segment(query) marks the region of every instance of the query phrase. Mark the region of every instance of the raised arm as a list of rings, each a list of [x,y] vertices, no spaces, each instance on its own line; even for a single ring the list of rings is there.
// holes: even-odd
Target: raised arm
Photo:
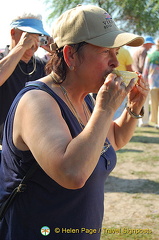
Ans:
[[[21,59],[26,62],[30,61],[30,57],[24,56],[25,51],[32,48],[33,51],[38,48],[38,36],[35,34],[31,34],[24,32],[23,32],[18,43],[17,42],[16,46],[11,49],[8,55],[1,60],[0,61],[0,86],[2,86],[9,77],[12,74],[16,67],[18,63]],[[17,34],[14,29],[11,30],[12,38]],[[16,31],[21,31],[17,29]]]
[[[105,82],[98,93],[94,110],[92,115],[85,128],[79,135],[72,139],[70,132],[63,118],[62,118],[60,109],[54,99],[44,92],[33,90],[25,94],[21,100],[18,106],[15,118],[14,127],[14,143],[19,149],[24,150],[30,149],[38,163],[49,176],[64,187],[74,189],[82,187],[94,170],[98,162],[104,143],[109,131],[114,113],[121,103],[129,91],[133,88],[134,84],[132,81],[129,86],[125,88],[121,83],[121,79],[114,74],[109,74]],[[114,147],[116,147],[113,135],[110,139]]]
[[[149,92],[149,86],[147,82],[144,78],[143,80],[141,73],[139,76],[138,84],[132,89],[128,95],[128,101],[127,105],[128,109],[126,107],[122,115],[112,123],[108,136],[115,150],[117,150],[121,148],[129,142],[133,134],[137,124],[138,118],[142,117],[143,113],[143,106],[147,96]]]

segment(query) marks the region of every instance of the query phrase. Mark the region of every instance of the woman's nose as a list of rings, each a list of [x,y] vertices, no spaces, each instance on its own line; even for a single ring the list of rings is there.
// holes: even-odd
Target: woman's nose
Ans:
[[[112,57],[110,62],[110,66],[114,68],[118,67],[119,65],[119,63],[117,59],[117,55],[116,54],[112,54]]]

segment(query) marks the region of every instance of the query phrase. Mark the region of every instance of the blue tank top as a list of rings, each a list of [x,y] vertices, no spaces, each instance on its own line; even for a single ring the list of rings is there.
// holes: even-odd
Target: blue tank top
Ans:
[[[33,175],[28,181],[27,187],[26,191],[18,195],[13,203],[8,210],[4,218],[0,223],[0,240],[41,240],[45,239],[50,240],[100,240],[100,235],[104,209],[104,186],[106,178],[115,166],[116,162],[116,154],[113,148],[110,146],[106,152],[102,154],[93,172],[85,184],[81,189],[73,190],[67,189],[61,186],[51,178],[39,167]],[[30,167],[35,160],[31,152],[29,151],[21,151],[16,148],[13,143],[12,136],[13,121],[16,108],[21,97],[28,91],[32,89],[39,89],[39,86],[31,86],[27,85],[16,97],[11,107],[6,120],[4,131],[2,157],[0,169],[0,204],[4,201],[11,192],[19,183]],[[36,81],[39,85],[48,89],[53,97],[57,102],[61,110],[62,116],[66,122],[73,138],[77,136],[81,132],[81,128],[77,120],[72,113],[63,100],[57,95],[45,84],[39,81]],[[92,112],[93,106],[89,96],[86,96],[85,100]]]

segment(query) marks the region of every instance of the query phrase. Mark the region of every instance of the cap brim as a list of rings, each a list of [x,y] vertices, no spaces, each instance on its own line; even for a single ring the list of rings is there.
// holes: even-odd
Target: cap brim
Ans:
[[[40,28],[38,30],[36,27],[36,29],[32,27],[24,26],[22,27],[16,27],[19,29],[25,32],[37,34],[50,36],[45,30]]]
[[[144,38],[137,35],[121,31],[114,31],[97,37],[86,41],[87,42],[94,45],[102,47],[115,48],[120,47],[124,45],[132,46],[136,47],[142,45],[144,42]]]

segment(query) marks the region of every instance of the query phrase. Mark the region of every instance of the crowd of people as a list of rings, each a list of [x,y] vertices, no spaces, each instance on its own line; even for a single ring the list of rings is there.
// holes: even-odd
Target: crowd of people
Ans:
[[[132,67],[133,71],[136,71],[141,73],[142,74],[143,74],[143,70],[145,62],[145,60],[149,50],[151,49],[153,45],[155,45],[154,39],[150,36],[146,36],[145,39],[144,44],[138,48],[137,49],[133,54],[133,63]],[[148,96],[144,105],[145,114],[144,114],[143,118],[139,120],[139,127],[149,127],[149,117],[150,113],[149,108],[149,103],[150,101],[149,96]]]
[[[139,36],[119,29],[110,15],[102,8],[92,5],[80,5],[64,12],[56,21],[52,28],[51,36],[44,30],[41,17],[32,15],[27,15],[16,18],[12,21],[10,34],[11,40],[8,53],[0,62],[0,103],[0,120],[2,137],[2,149],[0,167],[0,235],[2,240],[15,240],[44,239],[42,234],[44,230],[50,231],[46,239],[63,240],[99,240],[100,238],[103,215],[104,193],[105,180],[116,165],[116,151],[126,145],[133,135],[138,120],[144,116],[143,107],[150,91],[148,82],[149,74],[156,63],[157,54],[148,55],[145,72],[146,80],[139,71],[137,84],[132,78],[127,87],[123,82],[121,78],[111,72],[120,65],[117,57],[123,46],[139,47],[144,45],[144,38]],[[50,53],[48,61],[43,61],[34,55],[40,45]],[[127,105],[119,117],[113,120],[114,114],[123,102],[127,97]],[[131,71],[132,61],[130,57],[125,69]],[[22,184],[23,179],[29,171],[28,181]],[[39,35],[43,36],[45,43],[40,44]],[[91,97],[90,93],[96,93],[96,101]],[[152,83],[151,94],[156,86]],[[33,165],[35,165],[34,172],[30,173]],[[93,234],[88,233],[93,228]]]
[[[152,36],[146,36],[144,39],[144,43],[139,47],[132,51],[131,55],[129,51],[130,50],[123,48],[125,47],[120,48],[119,52],[117,56],[119,62],[119,66],[115,69],[119,70],[128,71],[133,71],[141,73],[146,81],[148,82],[151,90],[149,95],[148,96],[144,105],[144,115],[138,122],[138,127],[154,127],[159,128],[159,95],[158,91],[159,85],[159,56],[158,58],[159,52],[159,39],[155,42]],[[114,116],[114,120],[115,119],[120,116],[124,109],[127,101],[127,99],[125,99],[116,112]],[[155,59],[154,62],[151,58]],[[153,46],[154,50],[151,49]],[[152,65],[153,62],[153,66]]]
[[[0,60],[1,71],[0,78],[0,102],[4,102],[0,106],[0,144],[2,144],[3,129],[5,120],[9,109],[15,97],[18,93],[25,85],[26,82],[36,80],[41,77],[46,75],[45,68],[46,63],[50,60],[50,54],[51,54],[49,45],[53,39],[49,35],[43,28],[42,18],[41,15],[35,15],[31,13],[27,13],[16,17],[12,20],[11,25],[10,35],[11,39],[10,45],[7,45],[3,54],[3,60]],[[117,57],[119,65],[116,69],[120,70],[129,71],[136,71],[142,74],[149,84],[152,85],[152,81],[153,76],[150,76],[151,80],[149,80],[149,75],[147,75],[148,71],[143,73],[144,65],[146,65],[145,60],[149,51],[155,43],[154,39],[150,36],[146,36],[142,45],[142,46],[136,48],[131,55],[128,49],[121,47],[118,53]],[[147,99],[144,105],[144,115],[142,119],[139,119],[138,126],[141,127],[147,127],[151,126],[150,123],[155,124],[155,127],[159,128],[158,99],[158,93],[154,99],[154,95],[157,91],[158,85],[158,73],[157,64],[155,72],[155,81],[157,84],[152,88],[156,90],[151,91],[151,95],[147,97]],[[34,55],[37,50],[39,46],[38,39],[39,35],[47,36],[47,44],[42,46],[47,52],[43,58],[40,58]],[[127,97],[116,112],[114,116],[114,119],[118,118],[121,114],[125,108]],[[36,41],[31,49],[29,49],[31,41]],[[158,40],[156,46],[156,53],[158,53]],[[28,19],[31,19],[28,23]]]
[[[150,96],[151,104],[149,120],[152,123],[154,123],[156,128],[159,129],[159,39],[158,39],[155,45],[155,50],[151,53],[149,53],[146,57],[143,70],[143,76],[145,80],[149,83],[150,89]]]

